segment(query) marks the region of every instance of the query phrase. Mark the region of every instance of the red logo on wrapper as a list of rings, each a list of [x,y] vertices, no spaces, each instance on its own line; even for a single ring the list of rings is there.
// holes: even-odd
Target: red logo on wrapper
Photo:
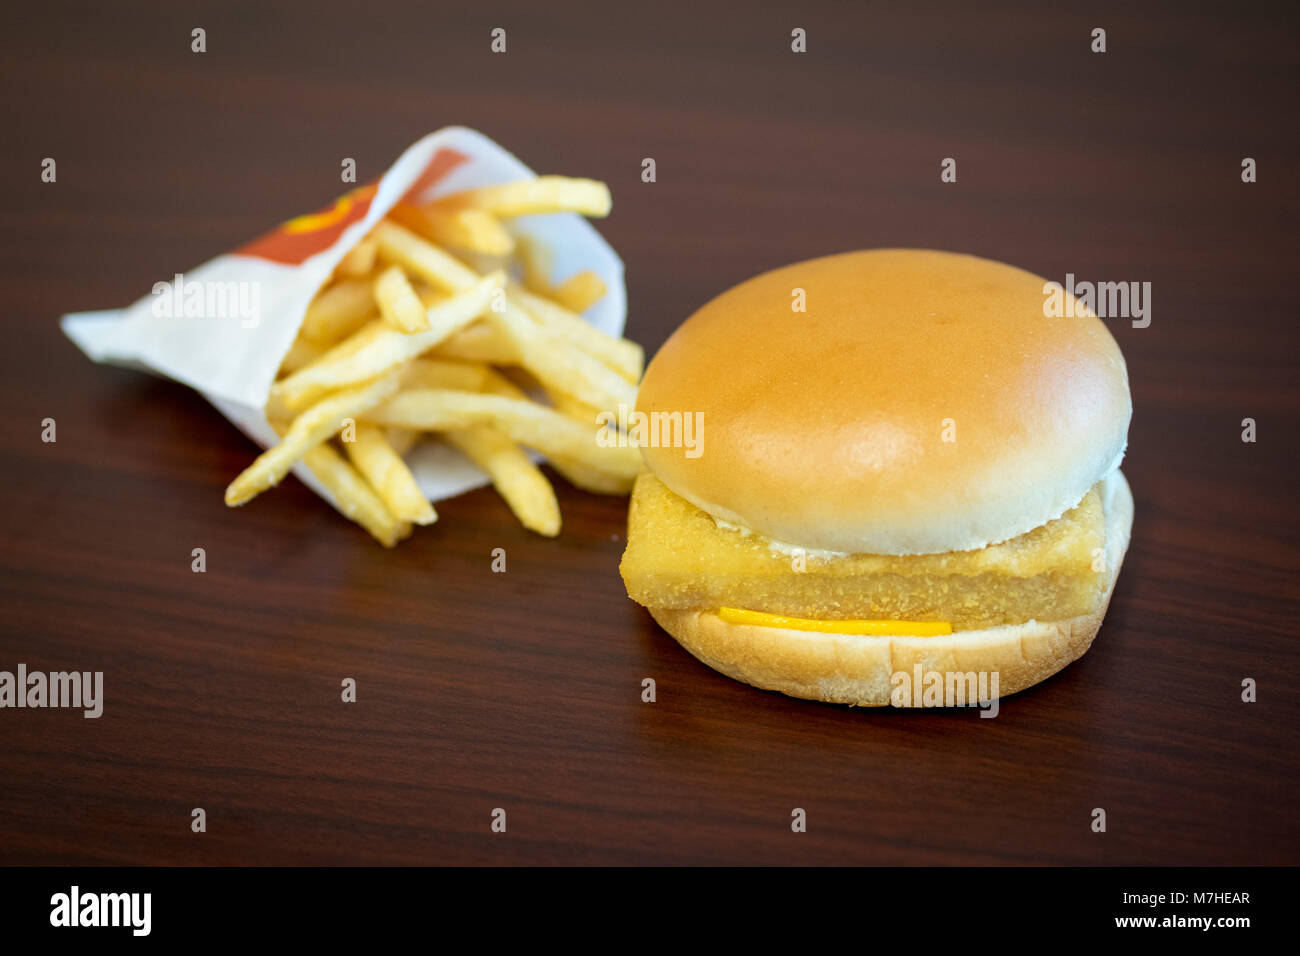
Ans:
[[[333,245],[347,228],[365,217],[377,191],[378,183],[372,183],[357,188],[341,197],[326,209],[289,220],[271,232],[235,250],[235,254],[266,259],[273,262],[296,266]],[[446,148],[437,151],[399,202],[414,201],[453,170],[469,159],[468,155]]]

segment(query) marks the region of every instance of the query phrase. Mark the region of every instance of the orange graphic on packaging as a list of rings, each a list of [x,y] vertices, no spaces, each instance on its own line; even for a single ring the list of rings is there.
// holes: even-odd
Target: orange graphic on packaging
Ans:
[[[287,265],[296,265],[332,246],[347,228],[365,217],[377,191],[377,183],[370,183],[353,190],[338,199],[328,208],[291,219],[265,235],[235,250],[235,254],[260,258]],[[439,149],[402,198],[403,202],[416,199],[453,170],[468,160],[468,156],[455,150]]]

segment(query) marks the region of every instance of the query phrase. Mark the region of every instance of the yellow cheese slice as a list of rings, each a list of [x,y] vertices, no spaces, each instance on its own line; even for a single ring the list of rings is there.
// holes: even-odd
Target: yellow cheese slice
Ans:
[[[951,634],[952,628],[949,622],[929,622],[898,620],[825,620],[791,617],[750,610],[726,607],[719,607],[717,616],[727,623],[741,624],[830,633],[871,636],[935,636]]]

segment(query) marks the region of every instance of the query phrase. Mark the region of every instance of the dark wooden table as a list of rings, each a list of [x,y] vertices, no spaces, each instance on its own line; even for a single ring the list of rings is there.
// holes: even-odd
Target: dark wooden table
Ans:
[[[1241,4],[1221,13],[1117,4],[1054,12],[813,4],[752,10],[518,6],[305,4],[296,12],[252,3],[23,5],[0,38],[6,117],[0,271],[6,340],[0,350],[0,668],[103,670],[104,717],[54,710],[0,710],[0,863],[876,863],[1272,864],[1297,862],[1297,450],[1296,18]],[[294,481],[234,513],[221,494],[255,449],[198,396],[173,382],[88,363],[56,328],[60,313],[124,305],[164,280],[339,194],[339,159],[353,156],[366,180],[426,131],[455,122],[480,128],[539,170],[607,179],[616,211],[600,228],[627,261],[631,333],[651,351],[700,304],[737,281],[778,264],[862,246],[921,246],[976,252],[1049,276],[1153,282],[1151,327],[1109,322],[1127,357],[1136,406],[1126,470],[1138,501],[1134,541],[1107,620],[1091,653],[1053,680],[1005,701],[996,721],[960,712],[871,712],[790,700],[731,682],[694,661],[625,597],[618,574],[626,504],[560,487],[564,535],[551,541],[524,533],[491,490],[439,505],[442,521],[387,553]],[[508,53],[489,53],[489,30],[507,28]],[[1092,27],[1107,28],[1108,53],[1089,52]],[[942,158],[958,159],[958,183],[940,183]],[[808,833],[790,833],[791,808],[807,809]],[[342,678],[358,680],[358,703],[339,702]],[[793,27],[808,30],[808,53],[789,52]],[[1241,182],[1242,157],[1258,160],[1258,183]],[[189,52],[194,26],[207,29],[207,53]],[[491,550],[507,550],[508,573],[490,573]],[[45,156],[57,158],[57,184],[39,181]],[[508,810],[508,833],[489,831],[495,807]],[[658,703],[640,702],[644,677],[658,681]],[[1090,831],[1092,808],[1107,809],[1108,832]],[[207,810],[207,833],[191,833],[192,808]],[[645,156],[656,158],[658,182],[639,181]],[[1258,681],[1258,703],[1240,701],[1245,677]],[[39,439],[45,417],[57,419],[57,444]],[[191,572],[193,547],[206,548],[207,573]],[[1258,442],[1241,442],[1244,417],[1257,419]]]

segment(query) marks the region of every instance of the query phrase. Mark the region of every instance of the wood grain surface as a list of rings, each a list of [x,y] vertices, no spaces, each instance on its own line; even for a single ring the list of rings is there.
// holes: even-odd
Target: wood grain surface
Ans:
[[[0,271],[5,337],[0,353],[0,668],[103,670],[106,702],[98,721],[67,710],[0,710],[0,863],[253,864],[380,863],[1272,864],[1297,862],[1297,502],[1297,242],[1296,15],[1259,5],[1005,5],[984,13],[967,4],[641,5],[180,3],[24,4],[0,36],[5,113]],[[565,530],[555,541],[525,533],[491,490],[440,504],[440,522],[387,553],[294,481],[234,512],[221,493],[256,450],[200,397],[176,383],[88,362],[56,327],[61,313],[125,305],[162,281],[338,195],[340,159],[353,156],[368,180],[424,132],[457,122],[479,128],[539,170],[608,180],[615,212],[598,226],[627,262],[630,334],[652,351],[709,297],[767,267],[871,245],[937,247],[1003,259],[1049,277],[1152,282],[1152,325],[1108,322],[1127,357],[1135,407],[1126,471],[1136,496],[1134,539],[1107,619],[1091,653],[1054,679],[1005,701],[995,721],[969,711],[873,712],[791,700],[734,683],[694,661],[625,596],[619,576],[626,503],[559,488]],[[508,53],[489,53],[489,30],[507,28]],[[40,182],[41,158],[57,158],[58,183]],[[342,678],[358,680],[358,703],[339,702]],[[942,158],[957,158],[958,182],[940,183]],[[808,30],[808,53],[789,51],[794,26]],[[1258,160],[1258,183],[1241,182],[1242,157]],[[507,549],[508,573],[491,573],[491,549]],[[207,53],[189,52],[194,26],[207,29]],[[792,808],[807,809],[808,833],[791,833]],[[1089,52],[1095,26],[1107,28],[1108,52]],[[642,158],[656,159],[658,182],[640,182]],[[191,833],[192,808],[207,810],[207,833]],[[193,547],[206,548],[207,573],[190,571]],[[1107,833],[1090,831],[1093,808],[1108,811]],[[657,703],[641,702],[642,678],[658,682]],[[508,811],[508,833],[488,828],[496,807]],[[1257,419],[1258,442],[1240,440],[1244,417]],[[1246,677],[1258,681],[1258,703],[1240,701]],[[57,443],[40,441],[45,417],[57,420]]]

